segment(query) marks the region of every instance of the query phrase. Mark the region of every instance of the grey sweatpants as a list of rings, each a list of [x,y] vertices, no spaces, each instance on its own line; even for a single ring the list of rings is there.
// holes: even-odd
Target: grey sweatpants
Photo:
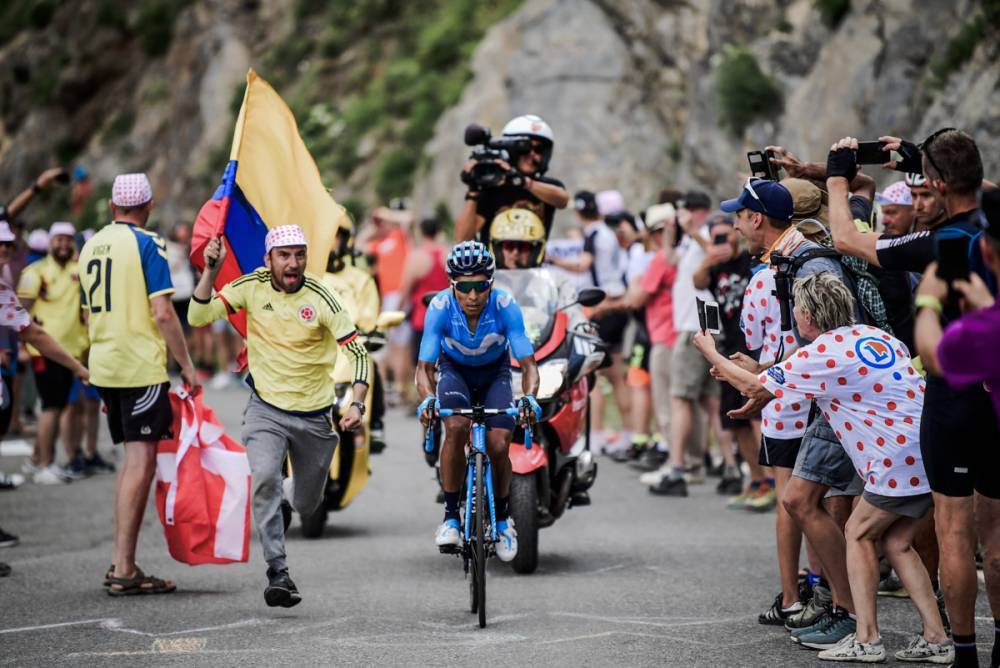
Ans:
[[[273,570],[287,569],[284,541],[284,530],[280,507],[282,496],[282,472],[286,451],[289,455],[294,479],[293,507],[300,515],[313,513],[322,501],[332,458],[338,443],[338,436],[332,425],[330,413],[307,417],[290,414],[266,403],[253,392],[244,412],[242,439],[246,447],[252,477],[254,517],[266,561]]]

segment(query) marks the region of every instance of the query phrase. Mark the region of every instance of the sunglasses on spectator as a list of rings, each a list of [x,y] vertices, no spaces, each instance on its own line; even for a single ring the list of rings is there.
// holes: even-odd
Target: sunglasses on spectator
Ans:
[[[754,189],[752,183],[752,177],[748,177],[744,185],[744,189],[748,191],[753,198],[758,202],[763,210],[764,214],[769,216],[767,209],[763,202]]]
[[[459,292],[466,294],[470,293],[474,291],[481,294],[489,290],[492,284],[492,279],[485,279],[487,280],[465,281],[453,281],[452,284],[455,289]]]
[[[526,241],[506,240],[502,242],[502,250],[508,252],[516,252],[527,253],[532,250],[532,242]]]
[[[945,173],[938,165],[935,161],[930,151],[930,147],[934,140],[944,133],[957,130],[956,128],[950,127],[946,127],[938,130],[927,137],[919,147],[928,160],[931,165],[942,179],[945,179]]]

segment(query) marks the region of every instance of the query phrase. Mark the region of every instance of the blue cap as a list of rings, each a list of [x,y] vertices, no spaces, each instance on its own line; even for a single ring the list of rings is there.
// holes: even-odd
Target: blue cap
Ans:
[[[749,179],[744,184],[743,190],[737,198],[723,201],[720,206],[723,212],[734,213],[744,209],[749,209],[777,220],[790,221],[794,213],[792,196],[786,187],[777,182],[763,179]]]

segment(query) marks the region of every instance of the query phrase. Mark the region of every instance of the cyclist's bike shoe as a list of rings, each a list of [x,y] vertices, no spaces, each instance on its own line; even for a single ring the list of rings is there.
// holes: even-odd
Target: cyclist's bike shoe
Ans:
[[[438,528],[435,535],[435,544],[440,548],[458,548],[461,543],[461,526],[458,520],[452,519],[446,519]]]
[[[504,562],[510,562],[515,558],[518,550],[517,537],[513,519],[509,519],[505,521],[497,521],[497,528],[498,540],[495,546],[495,551],[498,558]]]
[[[268,584],[264,594],[266,604],[271,607],[281,607],[290,608],[301,602],[301,597],[287,570],[275,571],[269,568],[267,572]]]

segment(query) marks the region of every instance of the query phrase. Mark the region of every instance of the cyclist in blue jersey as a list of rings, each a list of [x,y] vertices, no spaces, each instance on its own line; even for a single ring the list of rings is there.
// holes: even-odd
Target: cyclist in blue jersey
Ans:
[[[504,291],[493,288],[494,260],[484,244],[470,241],[458,244],[447,257],[447,269],[452,285],[433,298],[427,311],[416,376],[417,389],[425,398],[421,406],[421,420],[426,428],[435,417],[437,408],[458,409],[482,405],[489,409],[504,409],[514,406],[510,365],[510,353],[518,360],[521,368],[523,397],[519,402],[522,423],[533,422],[538,406],[535,396],[540,382],[532,345],[525,333],[522,314],[514,298]],[[511,561],[517,554],[516,532],[508,510],[512,471],[508,453],[515,422],[507,414],[487,417],[487,451],[492,467],[496,492],[497,556],[503,561]],[[465,467],[464,449],[469,435],[469,418],[452,416],[444,419],[445,437],[441,452],[441,476],[445,499],[445,517],[435,536],[436,546],[459,545],[461,541],[459,502]]]

